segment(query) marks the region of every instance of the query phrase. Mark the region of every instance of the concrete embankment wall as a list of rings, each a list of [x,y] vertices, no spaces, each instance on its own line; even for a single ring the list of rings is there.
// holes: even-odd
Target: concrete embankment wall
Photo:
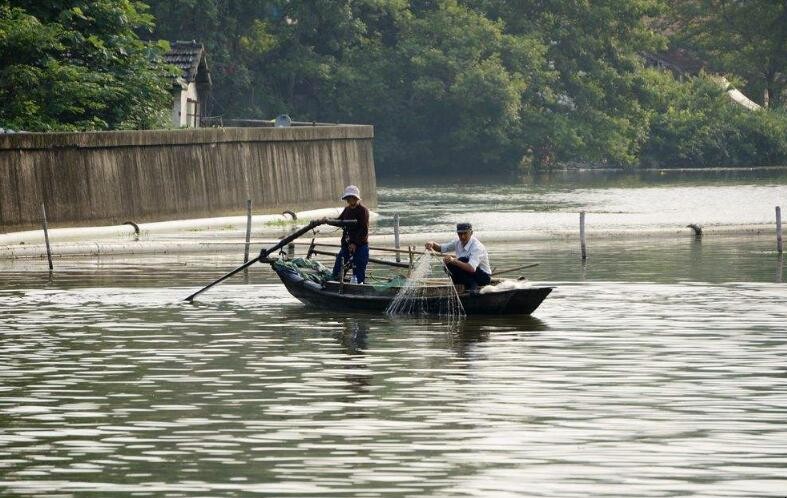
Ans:
[[[326,126],[279,128],[222,128],[158,131],[25,134],[0,135],[0,234],[40,226],[41,204],[45,204],[50,225],[59,226],[120,224],[129,221],[155,221],[240,214],[245,212],[246,199],[252,199],[254,213],[279,213],[284,210],[297,210],[337,206],[344,186],[353,183],[359,185],[367,207],[376,207],[376,182],[372,150],[373,130],[371,126],[338,125]]]

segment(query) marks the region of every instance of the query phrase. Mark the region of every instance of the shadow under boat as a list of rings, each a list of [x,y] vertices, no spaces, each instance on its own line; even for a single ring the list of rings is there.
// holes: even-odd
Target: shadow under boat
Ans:
[[[325,309],[340,311],[361,311],[384,312],[398,293],[399,287],[387,287],[381,288],[371,285],[352,284],[344,282],[328,281],[322,283],[306,278],[297,270],[289,266],[277,264],[275,260],[271,266],[283,283],[290,294],[305,304]],[[527,287],[482,293],[471,293],[460,289],[458,296],[467,315],[530,315],[552,291],[553,287]],[[422,301],[420,308],[427,313],[440,313],[444,304],[444,292],[437,287],[434,294],[416,298]]]

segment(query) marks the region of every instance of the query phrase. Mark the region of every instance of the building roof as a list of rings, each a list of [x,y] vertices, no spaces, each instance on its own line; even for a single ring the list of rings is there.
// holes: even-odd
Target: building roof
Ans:
[[[707,70],[707,64],[693,55],[688,50],[677,48],[655,54],[649,53],[643,54],[646,62],[652,66],[670,70],[676,73],[683,74],[696,75],[703,69]]]
[[[171,43],[171,50],[164,55],[164,60],[168,63],[176,66],[180,68],[182,73],[181,77],[187,83],[195,82],[211,86],[212,82],[209,69],[207,63],[206,52],[203,45],[192,40],[193,41],[176,41]]]

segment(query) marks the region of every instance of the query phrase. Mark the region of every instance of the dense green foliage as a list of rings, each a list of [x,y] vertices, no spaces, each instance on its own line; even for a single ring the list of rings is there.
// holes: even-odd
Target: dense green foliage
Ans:
[[[744,92],[760,103],[775,108],[782,106],[787,88],[787,2],[767,0],[734,1],[724,0],[669,0],[672,5],[671,14],[666,20],[675,34],[672,39],[673,46],[688,48],[701,59],[708,62],[710,69],[717,72],[735,75],[742,79]]]
[[[171,104],[169,72],[160,60],[160,55],[166,47],[141,42],[134,30],[144,28],[152,29],[152,17],[146,14],[144,4],[127,0],[80,0],[42,1],[0,0],[0,126],[31,131],[52,131],[150,128],[163,125],[168,118],[167,110]]]
[[[724,93],[718,83],[709,78],[697,77],[684,84],[679,83],[668,73],[652,70],[648,74],[650,94],[648,104],[652,114],[649,137],[642,150],[641,161],[644,165],[682,167],[704,165],[718,166],[739,165],[764,165],[785,164],[787,160],[787,114],[782,110],[752,112],[732,102]]]
[[[635,167],[639,165],[680,166],[786,163],[787,159],[787,119],[779,100],[784,88],[784,23],[759,34],[752,16],[786,16],[775,3],[764,0],[745,2],[646,0],[160,0],[147,0],[156,28],[140,2],[53,0],[34,10],[35,2],[12,2],[25,11],[5,7],[0,25],[0,57],[17,70],[3,67],[0,77],[1,125],[33,129],[149,127],[154,106],[160,104],[159,66],[151,63],[156,40],[198,40],[206,45],[215,88],[208,104],[211,114],[228,118],[267,119],[284,112],[298,121],[370,123],[375,126],[377,163],[381,173],[503,172],[525,167],[547,168],[570,162]],[[715,81],[702,75],[679,82],[671,74],[645,68],[642,53],[664,50],[671,44],[696,48],[696,53],[709,59],[732,80],[755,89],[769,87],[771,110],[751,112],[731,102]],[[99,53],[112,55],[93,64],[74,57],[75,47],[93,43],[86,27],[98,28]],[[107,23],[108,15],[91,15],[80,26],[69,20],[87,12],[87,5],[96,12],[114,7],[125,11],[123,26]],[[731,43],[724,36],[728,15],[737,18]],[[121,32],[125,52],[115,51],[111,32]],[[143,44],[129,35],[131,28],[152,42]],[[12,93],[21,80],[30,91]],[[14,55],[16,45],[25,45],[22,57]],[[133,74],[116,75],[133,66]],[[131,106],[118,108],[118,99]]]
[[[205,43],[211,55],[215,88],[213,112],[226,117],[266,118],[285,112],[297,120],[372,123],[376,129],[376,155],[383,173],[401,172],[502,171],[524,167],[548,167],[571,161],[619,166],[760,164],[785,160],[784,113],[750,112],[731,104],[716,83],[702,77],[684,83],[644,68],[641,53],[665,49],[669,40],[652,29],[652,19],[686,20],[688,8],[676,9],[664,0],[395,0],[283,0],[220,2],[213,0],[149,0],[159,24],[155,35],[168,39],[198,39]]]

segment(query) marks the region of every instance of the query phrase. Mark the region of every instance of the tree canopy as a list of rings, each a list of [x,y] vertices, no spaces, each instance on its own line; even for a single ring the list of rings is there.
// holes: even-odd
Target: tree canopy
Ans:
[[[143,127],[154,125],[155,107],[164,104],[164,72],[157,59],[163,40],[198,40],[206,46],[213,77],[212,113],[226,118],[269,119],[284,112],[301,121],[368,123],[375,125],[375,152],[380,173],[503,172],[525,167],[544,168],[571,162],[633,167],[640,165],[732,165],[787,161],[787,137],[779,134],[787,122],[781,98],[784,91],[784,39],[783,6],[764,0],[750,2],[643,0],[395,0],[146,0],[150,10],[139,1],[100,1],[6,2],[0,24],[0,98],[3,104],[0,124],[36,129]],[[645,66],[643,55],[671,47],[688,47],[745,89],[768,88],[770,111],[751,112],[733,103],[711,77],[702,74],[682,80]],[[758,34],[752,18],[774,21],[770,29]]]
[[[742,80],[744,89],[747,94],[765,106],[777,108],[782,107],[787,81],[787,2],[762,0],[739,1],[721,0],[670,0],[672,5],[671,16],[667,19],[673,33],[672,41],[675,46],[687,48],[695,52],[698,57],[706,61],[713,70],[737,76]]]
[[[53,131],[151,128],[165,124],[170,103],[170,74],[159,57],[167,47],[163,44],[141,42],[136,33],[140,29],[152,29],[153,21],[144,3],[125,0],[67,0],[43,2],[31,0],[6,0],[0,3],[0,125],[7,128],[34,131]]]

